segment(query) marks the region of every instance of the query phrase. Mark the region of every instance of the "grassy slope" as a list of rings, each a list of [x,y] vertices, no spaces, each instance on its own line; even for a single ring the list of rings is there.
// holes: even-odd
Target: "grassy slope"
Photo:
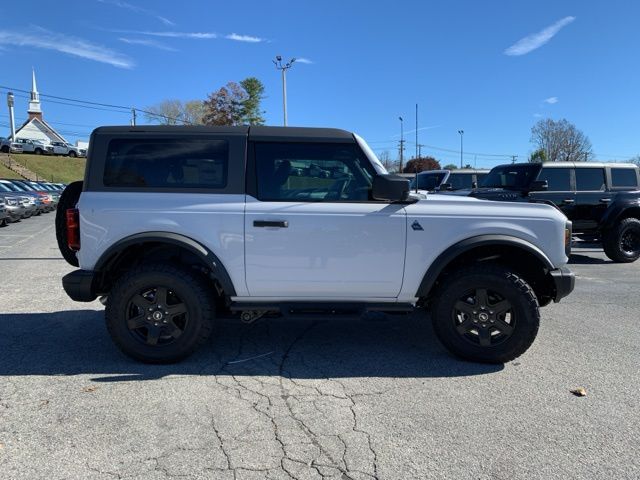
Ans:
[[[4,165],[0,164],[0,178],[22,178],[21,176],[16,173],[4,166]]]
[[[37,176],[48,181],[61,182],[69,182],[83,179],[86,159],[82,158],[74,158],[59,156],[33,155],[26,154],[12,154],[12,159],[39,175]]]

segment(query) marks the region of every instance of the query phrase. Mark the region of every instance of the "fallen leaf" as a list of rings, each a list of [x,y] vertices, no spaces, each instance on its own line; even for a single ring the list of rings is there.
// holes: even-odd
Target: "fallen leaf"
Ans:
[[[43,407],[49,404],[50,402],[50,400],[46,399],[40,401],[40,407]]]
[[[4,447],[4,444],[2,443],[0,443],[0,449],[1,451]]]
[[[587,392],[586,391],[583,387],[580,387],[575,389],[570,391],[570,392],[576,396],[581,397],[582,397],[586,396]]]
[[[98,387],[96,386],[88,386],[90,387],[85,387],[83,390],[83,392],[88,393],[96,391]]]

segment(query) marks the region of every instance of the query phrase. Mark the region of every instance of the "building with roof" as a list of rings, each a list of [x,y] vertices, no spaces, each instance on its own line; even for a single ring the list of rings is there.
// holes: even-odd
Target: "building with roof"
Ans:
[[[44,120],[40,100],[40,96],[37,88],[35,70],[32,70],[32,85],[28,110],[28,119],[16,130],[15,139],[24,139],[41,140],[48,143],[56,141],[68,143],[66,139]]]

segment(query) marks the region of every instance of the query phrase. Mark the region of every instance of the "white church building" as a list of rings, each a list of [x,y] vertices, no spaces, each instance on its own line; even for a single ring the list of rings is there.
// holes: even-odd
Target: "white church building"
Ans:
[[[32,85],[28,110],[28,119],[16,130],[15,139],[26,139],[41,140],[47,143],[55,141],[68,143],[66,139],[44,120],[40,101],[40,97],[36,83],[35,71],[33,69],[32,74]]]

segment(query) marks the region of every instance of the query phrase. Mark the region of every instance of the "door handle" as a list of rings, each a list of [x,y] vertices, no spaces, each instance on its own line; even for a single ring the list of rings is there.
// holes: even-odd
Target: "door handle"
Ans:
[[[573,199],[565,199],[564,198],[563,203],[567,204],[571,204],[575,203],[575,200]]]
[[[611,202],[612,199],[610,198],[601,198],[600,201],[602,203],[607,203]]]
[[[267,228],[269,227],[274,228],[288,228],[288,222],[286,221],[270,221],[256,220],[252,223],[254,227]]]

